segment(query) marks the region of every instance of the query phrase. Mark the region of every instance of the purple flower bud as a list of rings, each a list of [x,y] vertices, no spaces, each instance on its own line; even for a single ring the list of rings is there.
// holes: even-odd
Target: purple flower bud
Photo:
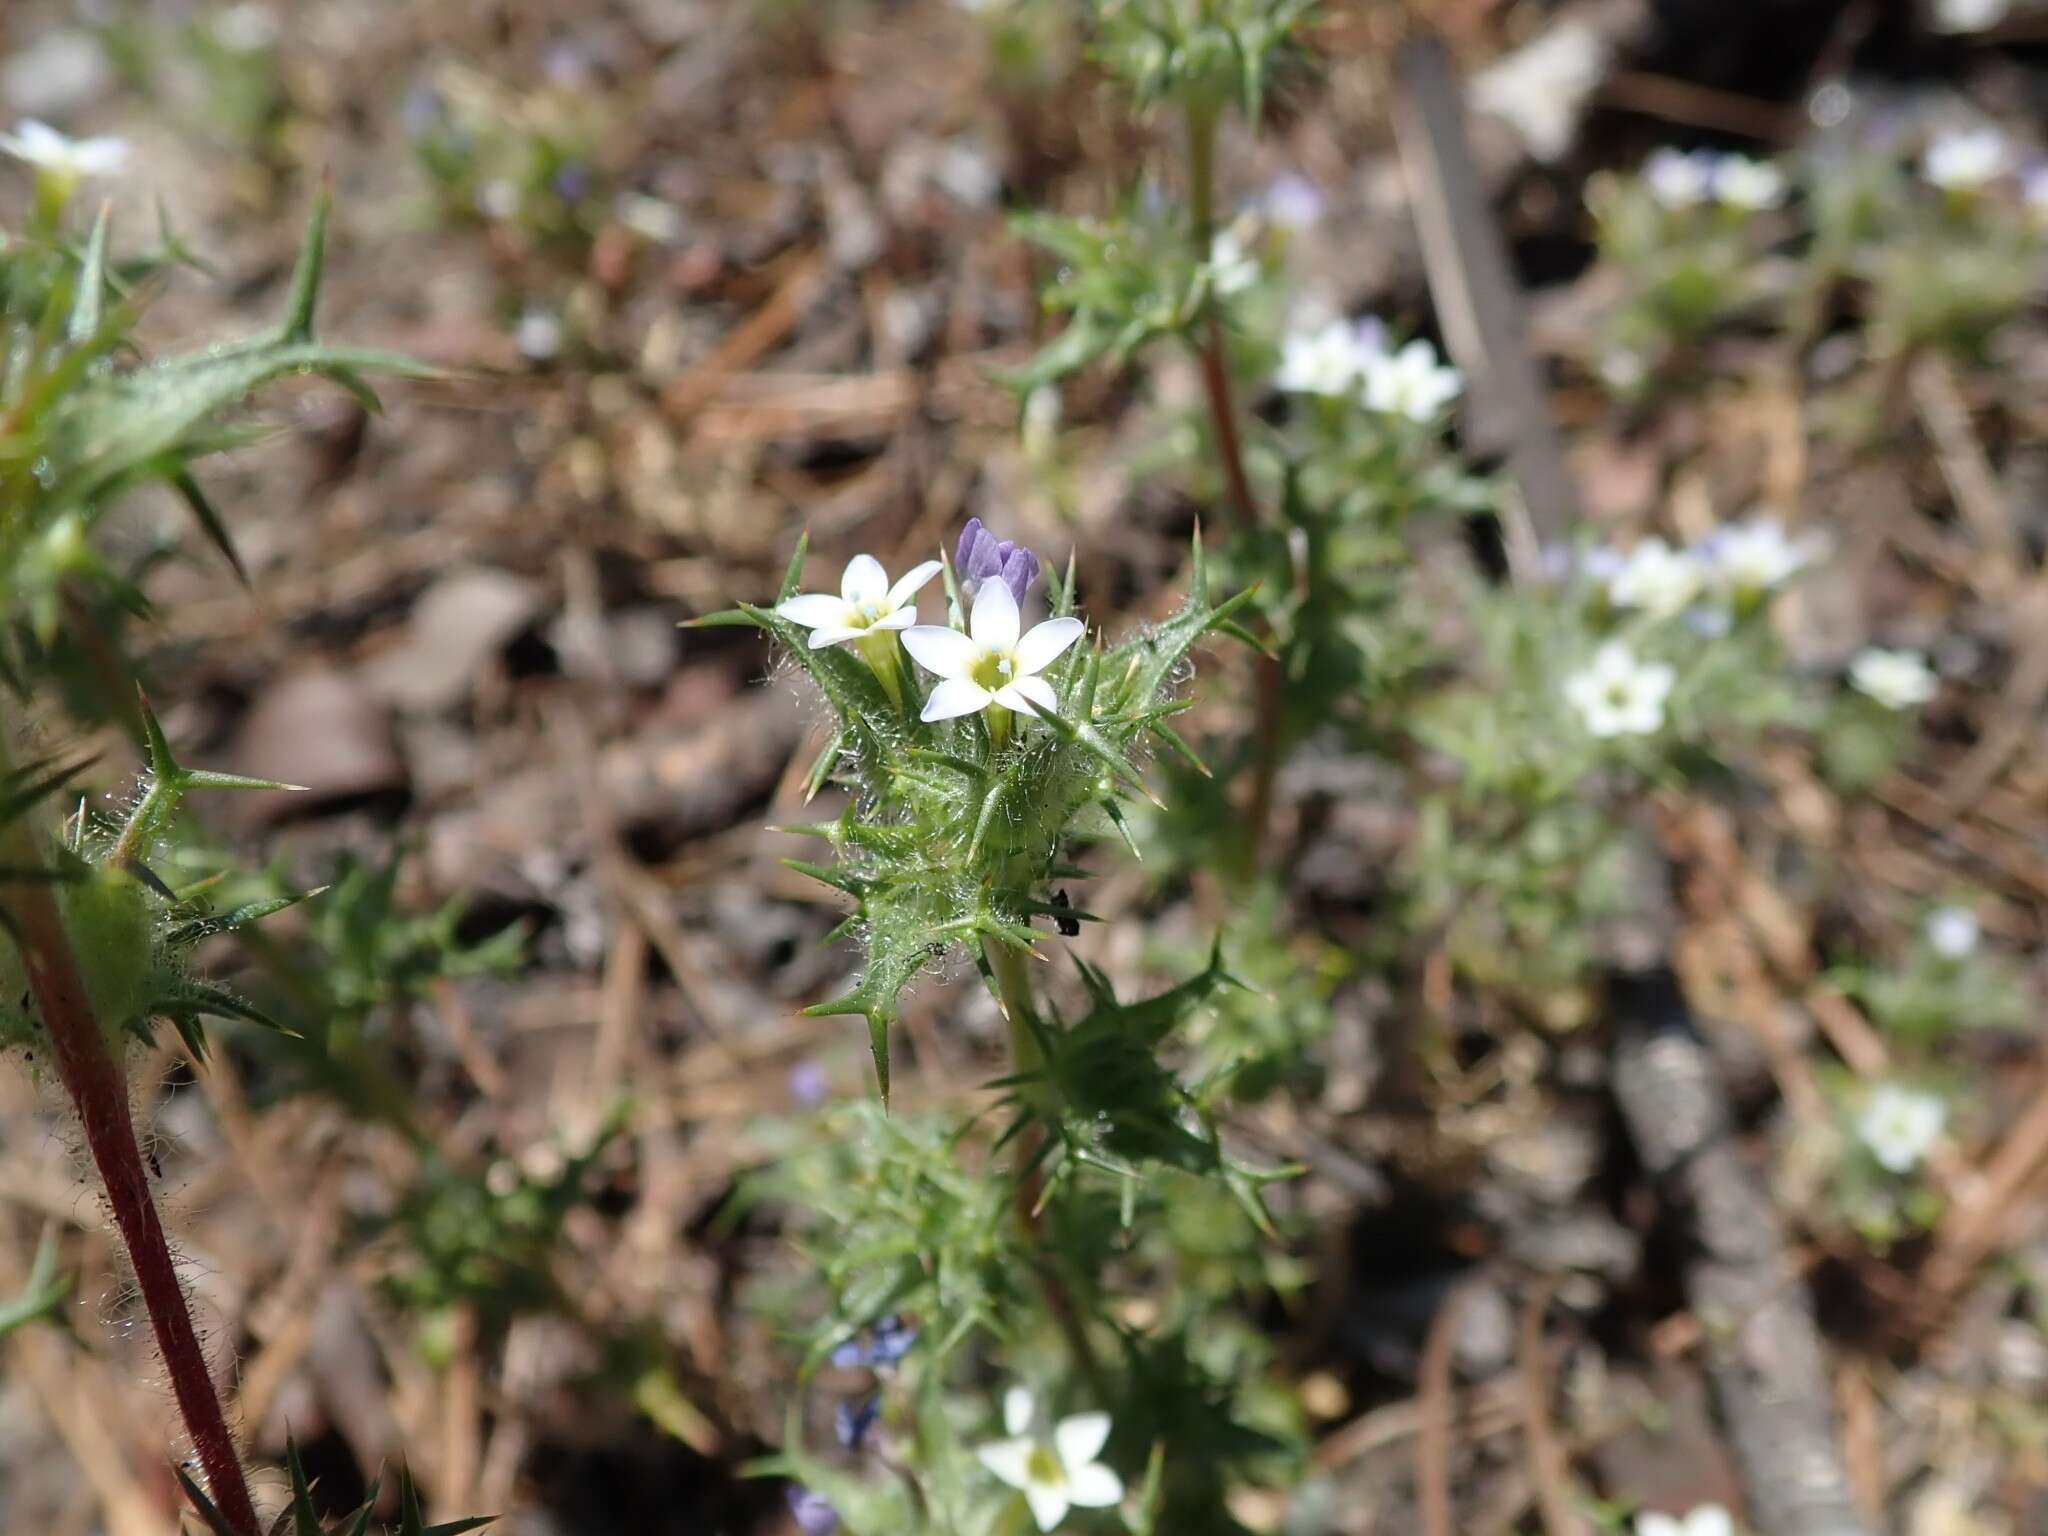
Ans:
[[[842,1401],[835,1406],[834,1417],[835,1436],[843,1447],[851,1451],[859,1450],[880,1414],[880,1398],[871,1398],[855,1405]]]
[[[589,192],[591,181],[589,170],[579,163],[571,161],[563,164],[555,173],[552,180],[553,189],[558,197],[566,203],[577,203]]]
[[[875,1324],[870,1354],[872,1363],[878,1367],[890,1367],[901,1361],[910,1351],[919,1336],[919,1330],[904,1323],[897,1314],[889,1314]]]
[[[970,603],[981,582],[991,578],[1000,579],[1008,586],[1020,607],[1028,590],[1039,576],[1041,567],[1038,557],[1030,550],[1010,540],[998,540],[986,530],[979,518],[972,518],[964,528],[956,550],[955,565],[963,602]]]
[[[786,1498],[792,1515],[800,1531],[806,1536],[830,1536],[839,1529],[840,1521],[837,1512],[824,1496],[799,1485],[792,1484],[786,1490]]]
[[[815,1109],[825,1101],[830,1091],[829,1077],[824,1067],[815,1060],[806,1059],[797,1063],[789,1072],[787,1083],[790,1098],[802,1109]]]

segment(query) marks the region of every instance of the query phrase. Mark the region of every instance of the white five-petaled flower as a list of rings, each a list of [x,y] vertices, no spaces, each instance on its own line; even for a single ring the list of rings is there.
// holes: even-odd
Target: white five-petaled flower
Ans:
[[[1930,947],[1944,959],[1959,960],[1967,957],[1975,951],[1981,939],[1981,926],[1975,914],[1967,908],[1959,906],[1945,906],[1934,911],[1927,918],[1924,931]]]
[[[1634,1536],[1734,1536],[1735,1526],[1732,1516],[1724,1507],[1717,1504],[1708,1504],[1696,1507],[1683,1517],[1653,1512],[1639,1515],[1634,1522]]]
[[[1667,209],[1682,210],[1698,206],[1714,195],[1718,161],[1712,153],[1704,150],[1689,152],[1666,148],[1650,154],[1643,167],[1643,180],[1655,201]]]
[[[921,718],[928,723],[978,712],[992,705],[1028,716],[1057,713],[1058,699],[1050,683],[1038,675],[1081,637],[1085,627],[1079,619],[1064,616],[1042,622],[1020,636],[1020,615],[1015,596],[1005,581],[983,581],[974,595],[967,634],[942,626],[921,625],[904,631],[903,645],[921,666],[941,679],[926,701]]]
[[[1656,617],[1667,617],[1684,609],[1705,585],[1705,571],[1699,558],[1689,551],[1674,549],[1660,537],[1643,538],[1629,551],[1608,582],[1608,597],[1617,607],[1643,610]]]
[[[1928,182],[1944,191],[1969,192],[1979,190],[2004,175],[2011,165],[2011,152],[2006,138],[1996,128],[1988,128],[1943,133],[1927,146],[1922,159],[1922,173]]]
[[[1775,518],[1755,517],[1717,531],[1702,546],[1722,583],[1738,591],[1763,591],[1775,587],[1808,565],[1820,551],[1815,540],[1789,538]]]
[[[923,561],[890,586],[884,567],[871,554],[857,554],[844,569],[840,595],[802,594],[779,603],[776,613],[811,631],[810,647],[815,650],[832,645],[860,641],[876,631],[908,631],[916,621],[915,595],[942,569],[939,561]]]
[[[1098,1411],[1069,1416],[1046,1428],[1039,1416],[1036,1398],[1026,1387],[1012,1386],[1004,1397],[1004,1421],[1008,1438],[979,1446],[975,1454],[985,1468],[1004,1483],[1022,1493],[1041,1532],[1052,1532],[1073,1508],[1108,1508],[1122,1500],[1124,1487],[1117,1473],[1097,1460],[1112,1428],[1110,1415]]]
[[[1664,723],[1664,705],[1675,680],[1675,670],[1669,665],[1641,661],[1624,641],[1609,641],[1601,646],[1587,667],[1568,678],[1563,686],[1566,699],[1579,712],[1588,733],[1599,738],[1655,733]]]
[[[1426,339],[1416,338],[1393,353],[1377,352],[1366,361],[1364,384],[1364,404],[1372,411],[1401,415],[1416,423],[1428,423],[1464,390],[1462,376],[1456,368],[1440,363],[1434,347]]]
[[[13,135],[0,134],[0,150],[41,170],[72,178],[115,176],[124,170],[129,160],[129,144],[119,137],[94,137],[75,141],[41,121],[27,118],[19,123]]]
[[[1360,387],[1379,351],[1366,328],[1344,319],[1335,319],[1313,331],[1293,333],[1285,337],[1276,382],[1280,390],[1341,397]]]
[[[1248,290],[1258,282],[1261,270],[1257,258],[1247,247],[1245,239],[1232,228],[1217,232],[1212,241],[1209,258],[1211,288],[1219,296],[1231,296]]]
[[[1731,153],[1722,157],[1716,166],[1713,179],[1713,193],[1720,202],[1730,207],[1753,212],[1775,208],[1785,201],[1789,187],[1784,175],[1774,164]]]
[[[1939,679],[1922,655],[1913,651],[1869,648],[1854,656],[1850,666],[1850,681],[1857,690],[1890,710],[1902,710],[1926,704],[1939,690]]]
[[[1880,1166],[1895,1174],[1911,1173],[1940,1138],[1947,1120],[1947,1106],[1941,1098],[1887,1082],[1875,1086],[1857,1123],[1857,1133]]]

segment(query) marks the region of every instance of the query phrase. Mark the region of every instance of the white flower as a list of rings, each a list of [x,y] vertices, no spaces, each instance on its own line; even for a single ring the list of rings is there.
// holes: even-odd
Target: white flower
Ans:
[[[1371,410],[1402,415],[1418,423],[1430,422],[1463,391],[1463,381],[1458,369],[1439,363],[1435,349],[1426,339],[1416,338],[1394,353],[1379,352],[1370,357],[1365,368],[1364,403]]]
[[[1311,332],[1297,332],[1284,337],[1281,363],[1275,377],[1278,387],[1285,391],[1333,396],[1347,395],[1360,386],[1378,352],[1364,328],[1339,318]]]
[[[72,178],[115,176],[127,167],[130,148],[125,140],[115,137],[95,137],[74,141],[48,125],[32,118],[20,121],[14,135],[0,134],[0,151],[48,172]]]
[[[1940,1137],[1947,1119],[1947,1104],[1937,1096],[1907,1089],[1892,1083],[1879,1083],[1872,1091],[1857,1124],[1858,1135],[1879,1164],[1890,1172],[1904,1175],[1913,1171]]]
[[[1593,24],[1567,16],[1540,32],[1536,40],[1501,58],[1472,81],[1471,100],[1477,109],[1507,120],[1519,133],[1536,159],[1550,164],[1562,159],[1573,145],[1587,100],[1607,77],[1612,48]]]
[[[1246,291],[1257,283],[1261,270],[1257,258],[1247,247],[1245,239],[1235,230],[1227,229],[1216,234],[1212,241],[1209,260],[1211,287],[1219,296],[1230,296]]]
[[[903,645],[921,666],[941,679],[926,701],[921,718],[929,722],[975,713],[993,705],[1027,715],[1056,714],[1058,702],[1053,687],[1038,675],[1082,636],[1085,627],[1079,619],[1064,617],[1047,620],[1021,635],[1018,602],[1005,581],[982,581],[974,596],[967,634],[941,626],[918,626],[905,631]]]
[[[1933,19],[1936,29],[1947,33],[1964,34],[1989,30],[2004,19],[2010,8],[2010,0],[1936,0]]]
[[[1280,174],[1268,187],[1261,201],[1261,209],[1273,223],[1285,229],[1298,230],[1312,228],[1322,220],[1326,211],[1326,199],[1314,182],[1294,171]]]
[[[1965,192],[1981,189],[2005,173],[2010,168],[2010,149],[2004,136],[1994,128],[1946,132],[1930,142],[1923,156],[1922,171],[1927,181],[1943,190]]]
[[[975,1454],[985,1468],[1004,1483],[1022,1492],[1041,1532],[1052,1532],[1073,1508],[1108,1508],[1123,1498],[1123,1484],[1117,1474],[1097,1459],[1111,1432],[1111,1419],[1107,1413],[1093,1412],[1066,1417],[1045,1432],[1034,1396],[1026,1387],[1012,1386],[1004,1397],[1004,1421],[1009,1438],[979,1446]]]
[[[1926,920],[1925,933],[1929,945],[1942,957],[1953,960],[1966,958],[1976,950],[1981,938],[1981,926],[1975,914],[1965,907],[1948,906],[1933,911]]]
[[[1787,197],[1788,185],[1784,174],[1774,164],[1732,154],[1721,157],[1714,174],[1713,187],[1715,197],[1725,205],[1748,211],[1760,211],[1778,207]]]
[[[1682,1518],[1660,1513],[1646,1513],[1638,1516],[1634,1523],[1634,1536],[1734,1536],[1735,1528],[1733,1518],[1724,1507],[1713,1503],[1696,1507]]]
[[[1706,574],[1700,559],[1689,551],[1675,550],[1660,537],[1648,537],[1635,544],[1608,582],[1608,597],[1617,607],[1641,609],[1657,617],[1667,617],[1680,611],[1702,590]]]
[[[1759,516],[1717,531],[1703,546],[1713,565],[1714,573],[1728,586],[1739,591],[1764,591],[1776,586],[1806,566],[1819,551],[1813,540],[1790,540],[1777,520]]]
[[[1641,661],[1623,641],[1610,641],[1600,647],[1589,666],[1568,678],[1563,686],[1566,699],[1578,710],[1589,733],[1598,738],[1650,734],[1662,728],[1665,702],[1676,678],[1672,666]]]
[[[871,554],[856,554],[843,571],[840,595],[800,594],[779,604],[775,612],[812,632],[809,646],[814,649],[862,640],[875,631],[908,631],[917,619],[915,596],[942,568],[938,561],[926,561],[914,567],[891,587],[884,567]]]
[[[1925,659],[1915,651],[1869,648],[1854,656],[1850,666],[1850,681],[1856,689],[1891,710],[1903,710],[1927,703],[1938,692],[1939,680]]]
[[[560,317],[547,309],[527,309],[521,316],[514,330],[515,345],[522,355],[533,361],[548,361],[559,353],[563,339],[563,327]]]
[[[1716,156],[1706,151],[1687,152],[1666,148],[1655,152],[1644,162],[1643,179],[1653,198],[1666,209],[1681,210],[1701,205],[1714,195],[1717,166]]]

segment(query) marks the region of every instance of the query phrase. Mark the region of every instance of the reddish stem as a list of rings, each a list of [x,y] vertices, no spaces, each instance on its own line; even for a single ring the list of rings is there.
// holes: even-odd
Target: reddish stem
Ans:
[[[219,1511],[236,1532],[260,1536],[260,1528],[243,1473],[154,1203],[134,1131],[124,1073],[97,1022],[70,940],[48,885],[30,878],[12,886],[5,901],[35,1000],[49,1033],[59,1078],[76,1108],[163,1357],[179,1409]]]
[[[1224,351],[1221,323],[1213,312],[1208,317],[1205,338],[1197,354],[1230,502],[1242,529],[1254,529],[1259,522],[1257,506],[1246,471]]]

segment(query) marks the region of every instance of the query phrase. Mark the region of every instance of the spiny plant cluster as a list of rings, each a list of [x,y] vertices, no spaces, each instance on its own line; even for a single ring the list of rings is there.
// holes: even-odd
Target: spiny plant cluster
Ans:
[[[1145,794],[1138,760],[1156,745],[1192,757],[1168,721],[1186,705],[1174,692],[1188,650],[1208,632],[1242,633],[1231,617],[1249,593],[1214,603],[1197,539],[1187,600],[1177,614],[1110,647],[1079,645],[1072,576],[1048,581],[1052,619],[1027,634],[1018,629],[1019,570],[967,578],[950,563],[943,571],[952,629],[894,624],[915,592],[883,588],[878,564],[869,590],[859,584],[865,555],[850,566],[840,603],[851,611],[845,631],[808,622],[818,611],[798,591],[808,546],[800,541],[775,607],[747,605],[701,622],[753,624],[772,634],[832,708],[839,726],[808,775],[812,792],[834,780],[852,792],[840,818],[798,829],[828,842],[836,856],[831,865],[795,861],[795,867],[855,899],[842,931],[861,937],[866,966],[852,991],[808,1011],[866,1017],[881,1091],[889,1089],[888,1031],[902,990],[919,972],[962,952],[974,954],[999,991],[1013,992],[1014,961],[1036,956],[1035,918],[1067,926],[1086,916],[1070,907],[1062,883],[1087,877],[1070,859],[1071,844],[1125,823],[1122,801]],[[948,677],[906,665],[899,643],[924,662],[955,668]],[[961,543],[964,560],[987,537],[976,525]],[[940,561],[911,574],[930,581]]]

